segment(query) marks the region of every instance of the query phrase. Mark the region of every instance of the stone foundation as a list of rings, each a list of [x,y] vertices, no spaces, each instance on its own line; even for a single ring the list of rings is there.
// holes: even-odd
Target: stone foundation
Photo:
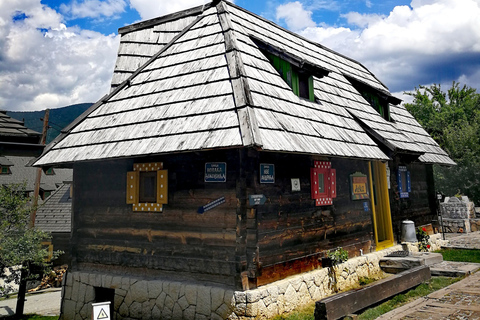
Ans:
[[[108,288],[113,295],[113,319],[254,319],[265,319],[292,311],[297,308],[314,302],[335,293],[335,289],[344,290],[355,286],[358,282],[359,277],[376,277],[380,274],[379,260],[384,256],[394,251],[402,250],[402,246],[398,245],[387,249],[351,259],[336,267],[336,278],[328,267],[297,275],[249,291],[235,291],[227,288],[184,282],[175,282],[158,279],[154,280],[125,276],[114,276],[106,274],[79,272],[69,272],[63,284],[61,315],[62,320],[84,320],[91,319],[92,308],[91,303],[95,301],[96,288]],[[431,237],[432,251],[444,244],[439,233]],[[403,244],[411,251],[418,251],[416,244]]]

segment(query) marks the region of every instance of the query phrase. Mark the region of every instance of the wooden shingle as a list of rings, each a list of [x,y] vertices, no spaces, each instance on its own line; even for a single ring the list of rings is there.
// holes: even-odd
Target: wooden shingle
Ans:
[[[222,148],[253,147],[263,151],[286,152],[377,160],[390,159],[379,146],[385,147],[395,153],[417,154],[424,163],[454,164],[402,106],[390,105],[391,121],[385,120],[365,99],[356,86],[362,85],[395,103],[399,100],[391,96],[386,86],[361,64],[318,44],[301,37],[226,1],[219,1],[168,16],[150,20],[120,29],[122,37],[110,94],[99,102],[57,140],[35,165],[64,164],[74,162]],[[272,65],[262,50],[269,46],[289,57],[294,57],[299,65],[308,65],[323,71],[313,77],[315,102],[296,96]]]

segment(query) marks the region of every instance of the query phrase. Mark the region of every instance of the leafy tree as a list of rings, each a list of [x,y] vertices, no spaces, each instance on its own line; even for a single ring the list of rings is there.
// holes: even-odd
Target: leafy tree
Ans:
[[[453,82],[452,86],[447,92],[443,92],[441,86],[435,84],[429,87],[421,86],[413,92],[408,92],[414,99],[412,103],[406,103],[405,106],[434,139],[450,156],[458,165],[453,167],[434,166],[435,181],[437,189],[447,195],[464,194],[475,202],[480,204],[480,94],[473,88],[466,86],[460,87],[459,83]]]
[[[30,215],[34,209],[31,204],[25,185],[11,184],[13,185],[0,186],[0,279],[4,280],[5,284],[0,287],[0,296],[7,294],[12,290],[12,283],[18,284],[35,275],[31,271],[31,266],[35,266],[37,270],[45,269],[50,265],[45,261],[49,254],[47,249],[42,246],[42,242],[50,239],[50,235],[44,232],[34,228],[29,228]],[[53,254],[57,256],[59,252]],[[18,312],[18,303],[17,305],[17,314]],[[22,305],[22,314],[23,312],[23,303]]]

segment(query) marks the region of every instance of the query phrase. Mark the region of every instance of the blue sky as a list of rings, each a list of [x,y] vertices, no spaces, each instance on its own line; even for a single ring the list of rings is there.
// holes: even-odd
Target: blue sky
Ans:
[[[359,61],[368,68],[400,98],[408,101],[409,97],[402,94],[421,85],[441,84],[447,90],[454,81],[476,88],[480,93],[480,0],[348,0],[342,1],[328,0],[300,0],[296,1],[280,0],[261,1],[255,0],[236,0],[235,4],[264,17],[303,36]],[[108,92],[119,43],[118,28],[143,20],[156,17],[202,4],[207,0],[9,0],[0,2],[0,109],[29,111],[60,107],[71,104],[96,101]]]

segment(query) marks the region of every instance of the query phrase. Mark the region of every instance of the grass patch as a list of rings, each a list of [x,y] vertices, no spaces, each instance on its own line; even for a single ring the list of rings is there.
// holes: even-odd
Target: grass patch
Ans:
[[[296,311],[294,311],[288,314],[284,315],[275,316],[272,320],[314,320],[314,317],[315,303],[313,303],[309,305]]]
[[[363,277],[359,277],[359,285],[361,286],[365,286],[374,282],[378,280],[377,278]]]
[[[443,288],[456,282],[462,278],[436,277],[432,277],[430,280],[403,294],[396,295],[391,299],[375,307],[368,309],[359,315],[359,320],[366,320],[375,319],[380,316],[392,310],[412,301],[416,299],[427,295]]]
[[[443,260],[448,261],[467,262],[476,263],[480,263],[480,250],[464,249],[442,249],[434,252],[441,253],[443,257]]]

